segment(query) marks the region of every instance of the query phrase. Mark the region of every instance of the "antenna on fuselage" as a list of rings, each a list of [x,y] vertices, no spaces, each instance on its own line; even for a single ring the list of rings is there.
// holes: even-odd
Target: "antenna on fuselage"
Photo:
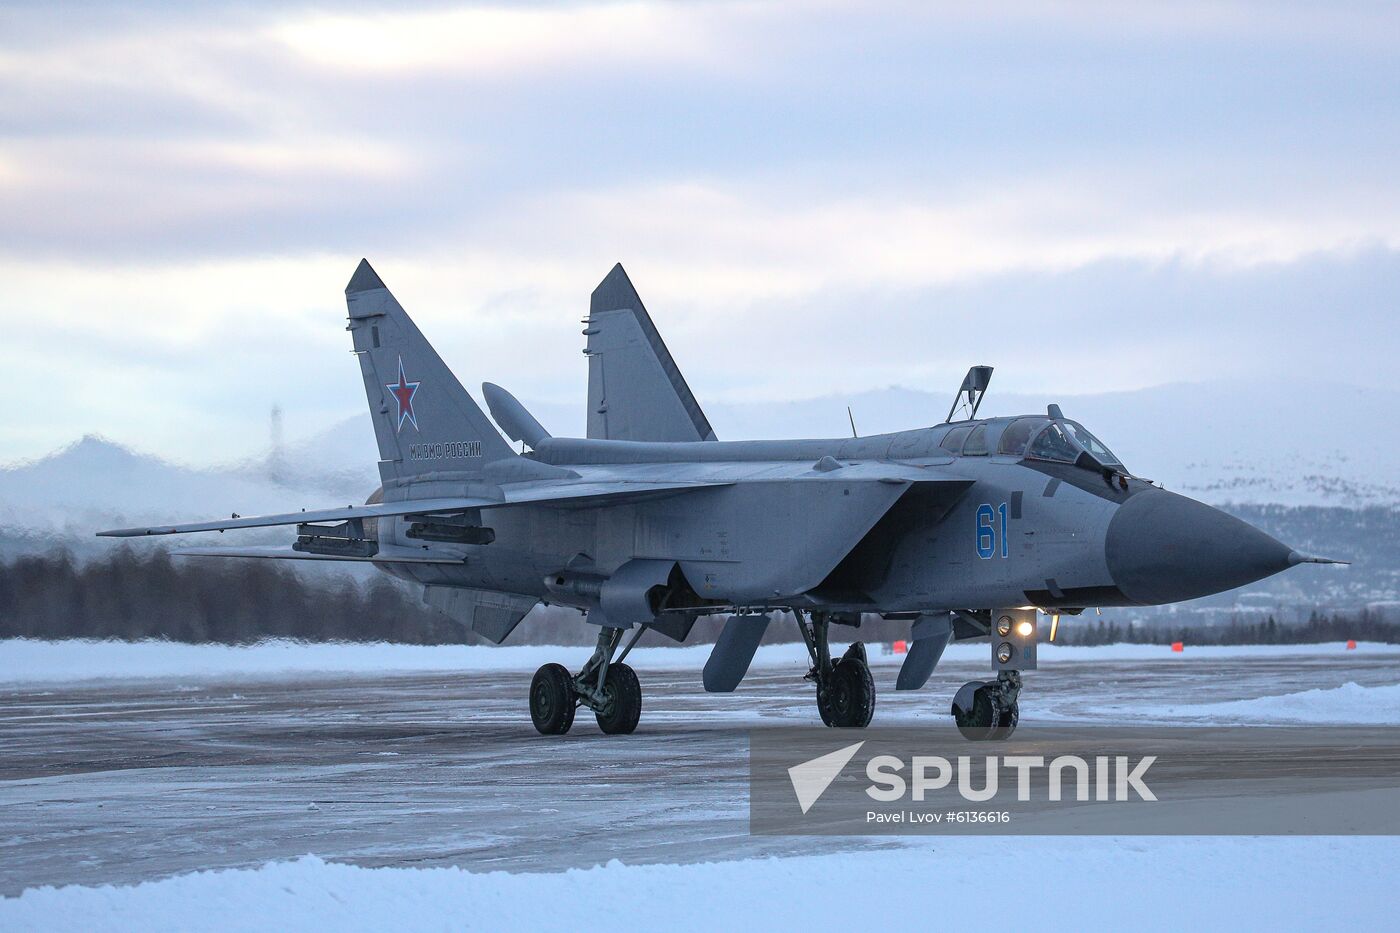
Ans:
[[[958,420],[970,420],[974,418],[989,384],[994,368],[990,366],[980,365],[969,368],[947,416],[945,423],[953,421],[955,413],[959,413],[960,409],[966,411],[966,415]]]
[[[858,434],[855,426],[851,407],[848,404],[847,408],[849,420],[853,438],[858,438]]]

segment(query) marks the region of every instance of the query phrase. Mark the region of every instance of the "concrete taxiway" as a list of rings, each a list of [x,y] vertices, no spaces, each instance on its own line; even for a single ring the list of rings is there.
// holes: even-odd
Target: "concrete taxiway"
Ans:
[[[747,803],[749,730],[817,721],[812,688],[792,665],[755,669],[735,695],[706,695],[697,670],[651,671],[638,662],[645,698],[641,727],[631,737],[603,736],[585,710],[567,737],[541,738],[530,725],[525,696],[530,672],[508,671],[113,682],[0,688],[0,895],[43,884],[131,882],[199,869],[255,865],[309,853],[366,866],[459,865],[475,870],[555,870],[608,862],[690,862],[899,844],[892,840],[749,836]],[[1030,676],[1022,700],[1023,728],[1043,722],[1118,720],[1126,711],[1277,695],[1344,685],[1385,686],[1397,682],[1394,656],[1319,655],[1205,659],[1171,663],[1129,660],[1063,661]],[[986,665],[947,661],[924,691],[895,693],[896,659],[873,657],[879,695],[875,721],[949,730],[948,699],[961,682],[986,676]]]

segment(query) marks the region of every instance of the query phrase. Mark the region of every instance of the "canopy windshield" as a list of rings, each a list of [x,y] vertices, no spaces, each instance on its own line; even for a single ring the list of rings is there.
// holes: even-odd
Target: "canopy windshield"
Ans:
[[[998,455],[1075,464],[1085,451],[1101,464],[1123,471],[1122,462],[1083,425],[1073,421],[1035,416],[1014,419],[1001,431],[996,450]],[[962,456],[985,455],[985,424],[974,429],[956,427],[945,436],[943,446],[953,450],[961,447]],[[971,437],[965,433],[972,429]]]
[[[1065,420],[1052,420],[1041,418],[1023,418],[1012,422],[1002,434],[999,452],[1004,455],[1021,456],[1033,459],[1076,464],[1083,452],[1087,452],[1103,465],[1122,469],[1121,461],[1100,441],[1079,423]]]
[[[1105,465],[1122,468],[1123,464],[1115,454],[1086,428],[1077,422],[1071,421],[1062,421],[1061,423],[1076,443],[1091,454]]]

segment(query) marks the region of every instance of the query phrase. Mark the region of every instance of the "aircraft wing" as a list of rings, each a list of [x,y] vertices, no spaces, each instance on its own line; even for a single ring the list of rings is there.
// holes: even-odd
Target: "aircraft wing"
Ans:
[[[294,560],[349,561],[385,563],[463,564],[467,558],[460,550],[438,546],[417,548],[407,547],[381,546],[373,556],[334,555],[297,551],[289,546],[256,546],[242,547],[179,548],[170,552],[173,557],[228,557]]]
[[[450,514],[467,510],[531,504],[566,507],[585,507],[590,504],[661,495],[694,489],[730,485],[724,482],[663,482],[599,481],[568,484],[534,485],[522,488],[502,487],[503,498],[467,497],[406,500],[337,508],[245,517],[233,515],[228,518],[179,524],[106,530],[98,532],[98,536],[115,537],[133,537],[178,534],[312,523],[329,523],[360,519],[425,514]]]

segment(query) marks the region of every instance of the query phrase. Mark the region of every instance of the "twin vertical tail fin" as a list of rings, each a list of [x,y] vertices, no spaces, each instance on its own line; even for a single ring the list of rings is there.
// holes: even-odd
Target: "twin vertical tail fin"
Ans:
[[[589,360],[587,437],[617,440],[683,442],[716,440],[714,432],[621,265],[617,264],[592,294],[585,333],[588,339],[585,352]]]
[[[489,462],[516,456],[366,260],[362,260],[345,290],[354,350],[360,362],[381,460],[381,476],[386,480],[439,471],[476,472]]]

